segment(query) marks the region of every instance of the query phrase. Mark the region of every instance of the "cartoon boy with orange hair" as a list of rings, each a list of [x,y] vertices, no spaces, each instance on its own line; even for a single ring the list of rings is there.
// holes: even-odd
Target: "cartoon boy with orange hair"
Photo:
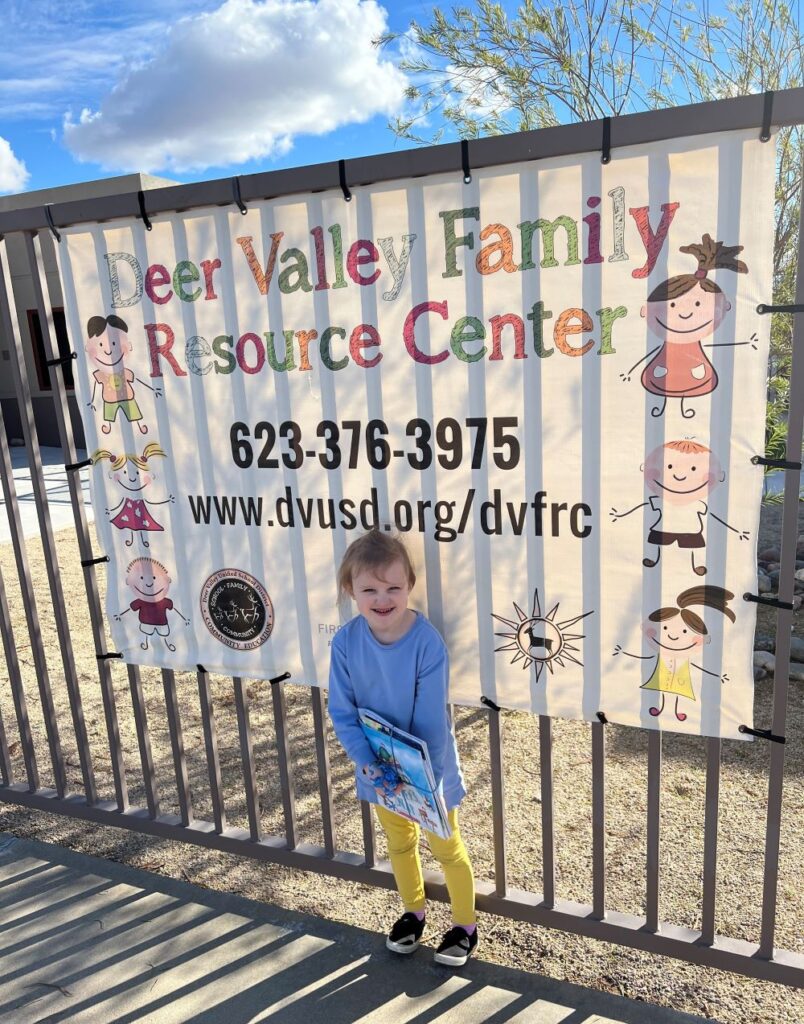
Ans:
[[[690,550],[693,571],[700,577],[707,573],[706,565],[695,563],[695,551],[706,547],[704,529],[706,517],[710,516],[744,540],[749,538],[749,533],[732,526],[711,511],[705,498],[726,478],[719,459],[707,446],[689,439],[671,441],[654,449],[640,468],[644,472],[645,485],[653,496],[623,513],[613,508],[609,511],[613,522],[647,506],[658,514],[650,526],[647,539],[648,543],[656,545],[655,558],[645,557],[642,564],[648,568],[656,566],[660,560],[662,548],[676,544],[681,550]]]
[[[169,611],[174,611],[184,622],[186,627],[190,621],[178,611],[167,594],[172,581],[167,569],[158,561],[149,557],[141,557],[133,560],[127,568],[126,583],[135,595],[135,600],[125,609],[114,616],[116,621],[122,621],[122,616],[131,611],[137,612],[141,631],[145,638],[140,645],[143,650],[149,650],[149,638],[155,633],[163,639],[168,650],[175,651],[176,647],[169,640],[170,628],[167,616]]]

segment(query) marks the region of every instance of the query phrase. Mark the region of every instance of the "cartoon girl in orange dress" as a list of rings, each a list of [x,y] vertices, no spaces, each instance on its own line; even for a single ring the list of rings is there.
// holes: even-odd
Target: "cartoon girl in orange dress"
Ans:
[[[722,588],[714,586],[697,586],[684,591],[676,599],[676,607],[660,608],[650,613],[643,629],[648,642],[657,648],[656,654],[638,655],[626,651],[618,644],[613,652],[615,656],[621,653],[640,660],[655,660],[651,674],[640,688],[661,693],[661,703],[649,708],[650,715],[657,718],[664,710],[667,693],[675,696],[675,718],[681,722],[686,720],[687,714],[679,710],[679,698],[696,700],[690,670],[690,666],[705,674],[720,678],[721,682],[728,682],[728,675],[711,672],[690,660],[694,653],[711,640],[702,617],[690,610],[691,606],[712,607],[734,622],[736,617],[727,604],[735,595]]]
[[[141,455],[127,454],[116,455],[106,450],[98,450],[91,456],[94,464],[107,459],[112,463],[109,475],[125,493],[118,504],[105,510],[111,522],[117,529],[130,531],[130,535],[125,541],[126,547],[134,544],[134,534],[138,532],[143,546],[150,547],[145,535],[151,532],[163,532],[163,528],[150,511],[148,506],[175,502],[173,494],[161,501],[147,501],[140,496],[146,487],[150,485],[157,475],[149,468],[149,461],[155,457],[167,457],[159,444],[152,442],[145,446]]]
[[[680,251],[694,255],[699,263],[695,273],[675,276],[657,285],[640,311],[652,333],[662,340],[662,344],[652,350],[620,377],[625,381],[630,381],[632,372],[642,363],[649,360],[641,375],[642,386],[650,393],[662,398],[660,404],[651,408],[651,416],[658,417],[664,413],[668,397],[680,399],[681,414],[685,418],[694,417],[695,409],[685,407],[685,399],[711,394],[718,385],[718,375],[704,350],[703,339],[713,334],[731,308],[731,304],[718,285],[708,278],[708,273],[715,269],[726,269],[739,273],[748,273],[746,264],[736,258],[743,246],[726,246],[705,234],[701,243],[679,247]],[[707,343],[706,347],[732,347],[753,342]]]

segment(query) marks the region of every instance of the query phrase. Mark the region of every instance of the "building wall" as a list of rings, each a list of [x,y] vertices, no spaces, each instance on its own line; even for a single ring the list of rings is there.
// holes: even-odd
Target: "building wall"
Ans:
[[[7,249],[16,309],[25,361],[25,371],[30,386],[38,439],[41,445],[59,446],[59,442],[51,391],[40,383],[30,326],[29,313],[35,309],[33,280],[28,268],[23,237],[12,235],[7,236]],[[147,175],[132,174],[0,198],[0,212],[74,200],[133,192],[176,184],[172,181]],[[0,326],[0,403],[8,441],[12,442],[23,437],[21,418],[14,387],[11,360],[15,358],[13,341],[6,336]],[[40,236],[51,307],[55,309],[63,306],[55,255],[55,241],[49,232],[42,232]],[[83,447],[83,433],[75,397],[70,393],[69,404],[77,444]],[[83,344],[83,339],[70,337],[71,350]],[[47,381],[47,368],[43,368]]]

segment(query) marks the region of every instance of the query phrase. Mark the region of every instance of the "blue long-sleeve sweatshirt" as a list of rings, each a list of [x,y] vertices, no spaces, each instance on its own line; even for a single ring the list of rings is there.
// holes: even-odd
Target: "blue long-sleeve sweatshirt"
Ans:
[[[329,712],[337,737],[356,766],[356,788],[359,799],[376,802],[376,793],[360,771],[375,758],[359,724],[357,709],[361,707],[372,710],[394,725],[422,739],[427,743],[436,783],[441,791],[448,810],[459,805],[466,792],[460,767],[455,739],[447,711],[449,670],[447,649],[439,633],[422,613],[416,613],[416,621],[404,636],[394,643],[384,644],[377,640],[363,616],[358,615],[339,630],[332,641],[329,683]]]

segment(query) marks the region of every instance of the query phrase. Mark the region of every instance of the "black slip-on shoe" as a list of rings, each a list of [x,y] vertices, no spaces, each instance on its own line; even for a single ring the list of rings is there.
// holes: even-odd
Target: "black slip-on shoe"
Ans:
[[[418,947],[425,928],[425,919],[420,920],[413,912],[406,912],[394,924],[386,940],[386,945],[388,949],[401,954],[409,954],[415,951]]]
[[[446,933],[434,956],[435,962],[449,966],[458,967],[463,966],[476,948],[478,940],[476,928],[470,935],[461,926],[455,926]]]

